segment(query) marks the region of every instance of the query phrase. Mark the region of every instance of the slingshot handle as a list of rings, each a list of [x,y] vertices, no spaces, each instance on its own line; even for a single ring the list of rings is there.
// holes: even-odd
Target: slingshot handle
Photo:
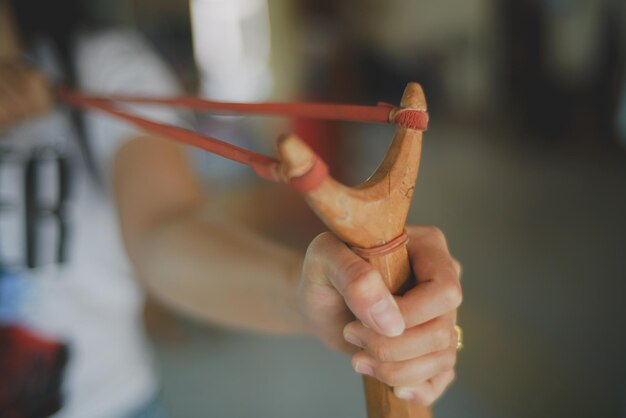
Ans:
[[[405,245],[387,255],[377,255],[375,249],[391,244],[403,233],[418,172],[422,145],[422,131],[397,123],[395,136],[384,159],[374,174],[364,183],[356,187],[348,187],[336,181],[324,171],[315,170],[318,158],[306,144],[294,136],[283,137],[278,145],[281,165],[280,170],[282,176],[291,183],[311,177],[315,180],[306,183],[310,186],[301,190],[309,205],[332,232],[349,245],[366,250],[365,258],[380,271],[392,293],[401,292],[411,276],[408,254]],[[418,406],[397,398],[392,389],[368,377],[365,382],[369,418],[431,418],[429,408]],[[421,85],[409,82],[403,94],[400,108],[427,112],[426,100]]]
[[[372,377],[364,376],[363,380],[367,404],[368,418],[432,418],[430,408],[410,403],[396,397],[392,388]],[[379,257],[366,260],[379,271],[380,271],[387,286],[395,294],[400,294],[410,286],[411,270],[407,249],[403,246],[395,252]]]

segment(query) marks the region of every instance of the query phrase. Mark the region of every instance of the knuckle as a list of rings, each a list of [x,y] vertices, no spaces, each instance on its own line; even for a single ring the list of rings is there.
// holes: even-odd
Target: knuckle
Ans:
[[[399,381],[398,377],[398,372],[392,368],[388,367],[380,366],[376,371],[375,369],[375,374],[376,378],[389,386],[398,386]]]
[[[307,266],[312,266],[321,269],[325,269],[329,267],[332,262],[330,258],[330,253],[329,248],[334,237],[331,233],[325,232],[314,238],[309,244],[306,251],[305,264]]]
[[[457,358],[456,351],[450,351],[444,355],[441,361],[442,369],[448,371],[446,370],[451,370],[455,368]]]
[[[307,252],[317,252],[324,248],[327,243],[328,243],[331,238],[332,240],[332,234],[328,232],[323,232],[315,237],[311,242],[308,247]]]
[[[459,282],[455,279],[446,280],[442,286],[442,292],[445,305],[451,309],[457,309],[461,304],[463,299],[462,290]]]
[[[346,260],[351,253],[346,245],[340,241],[335,235],[329,232],[324,232],[315,237],[309,244],[307,248],[306,255],[307,259],[310,259],[321,265],[329,267],[333,271],[341,271],[342,265],[341,260]]]
[[[458,276],[460,277],[462,275],[463,269],[462,263],[457,259],[456,258],[452,258],[452,262]]]
[[[373,357],[377,360],[381,362],[387,362],[392,361],[392,353],[389,347],[383,342],[379,340],[375,340],[368,346],[368,350]]]
[[[345,297],[352,300],[365,300],[372,297],[374,286],[370,274],[372,270],[367,263],[360,260],[357,260],[350,262],[342,269],[343,273],[347,279],[347,283],[344,290]]]
[[[419,405],[428,406],[430,406],[434,401],[434,395],[431,391],[427,390],[419,390],[419,389],[414,391],[414,400],[413,402]]]
[[[441,351],[449,348],[452,341],[451,334],[449,330],[444,328],[441,328],[433,332],[432,337],[432,351]]]
[[[444,232],[439,228],[435,226],[431,225],[429,225],[424,227],[425,234],[429,237],[439,242],[445,242],[446,240]]]

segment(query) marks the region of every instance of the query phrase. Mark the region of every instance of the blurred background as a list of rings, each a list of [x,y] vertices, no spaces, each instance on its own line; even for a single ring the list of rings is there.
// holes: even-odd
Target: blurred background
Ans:
[[[626,417],[626,3],[622,0],[443,0],[437,1],[375,0],[192,0],[177,0],[91,0],[94,14],[112,24],[133,26],[143,31],[172,66],[189,92],[226,100],[309,100],[373,104],[379,101],[397,103],[408,80],[424,85],[432,121],[425,139],[421,169],[409,222],[438,225],[447,235],[452,252],[464,263],[464,300],[459,321],[465,331],[465,348],[459,358],[457,382],[435,407],[437,417],[497,418]],[[333,353],[310,338],[275,338],[214,329],[176,317],[149,303],[145,311],[162,375],[163,392],[171,417],[365,417],[360,378],[351,370],[349,358]],[[330,162],[332,174],[351,185],[364,181],[382,159],[393,135],[393,127],[304,121],[198,117],[202,131],[269,153],[276,135],[290,129],[309,141]],[[255,181],[245,170],[201,153],[194,157],[208,178],[207,187],[214,195],[216,216],[226,213],[276,239],[302,249],[323,228],[298,198],[285,189]]]

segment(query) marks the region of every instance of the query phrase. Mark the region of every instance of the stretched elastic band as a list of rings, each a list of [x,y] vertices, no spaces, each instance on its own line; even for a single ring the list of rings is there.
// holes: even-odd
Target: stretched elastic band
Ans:
[[[116,106],[115,102],[154,104],[178,106],[200,109],[238,113],[255,113],[276,114],[327,119],[394,123],[402,127],[425,131],[428,125],[428,116],[427,112],[406,108],[399,108],[382,102],[375,106],[361,106],[330,104],[302,103],[258,103],[254,104],[215,102],[189,97],[154,98],[123,96],[102,97],[85,95],[69,89],[59,88],[57,92],[59,99],[77,107],[97,110],[127,121],[145,130],[168,137],[176,141],[197,147],[231,160],[250,166],[260,177],[277,182],[281,181],[278,168],[280,164],[276,159],[244,149],[192,131],[146,119],[124,111]],[[318,157],[311,169],[302,176],[290,179],[290,184],[297,191],[305,193],[318,187],[328,175],[328,166]]]
[[[273,102],[251,103],[238,103],[213,101],[191,96],[163,97],[152,97],[121,95],[99,96],[84,94],[64,88],[58,89],[65,93],[70,93],[75,101],[103,101],[172,106],[223,114],[258,114],[345,121],[364,122],[392,123],[404,127],[422,131],[426,131],[428,127],[428,114],[424,111],[408,108],[402,108],[386,103],[379,103],[375,106],[353,105],[330,103],[304,103],[300,102],[286,103]]]
[[[370,248],[362,248],[351,246],[352,250],[358,255],[363,258],[366,259],[378,258],[392,253],[407,245],[408,241],[408,236],[406,230],[404,230],[401,235],[386,243],[382,245],[376,247]]]
[[[270,181],[279,182],[278,169],[279,161],[275,159],[222,141],[212,137],[201,135],[195,132],[178,127],[157,122],[122,111],[114,106],[110,101],[99,99],[89,99],[75,94],[68,90],[59,90],[59,97],[66,102],[78,107],[97,110],[127,121],[144,130],[167,137],[177,142],[194,146],[227,159],[252,167],[256,174]]]
[[[306,193],[315,189],[321,185],[328,175],[329,173],[328,167],[322,159],[318,157],[309,171],[300,176],[290,179],[290,184],[292,188],[301,193]]]

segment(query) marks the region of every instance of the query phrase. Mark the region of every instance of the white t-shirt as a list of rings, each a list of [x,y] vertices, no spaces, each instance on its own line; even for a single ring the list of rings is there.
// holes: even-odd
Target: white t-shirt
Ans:
[[[64,407],[57,417],[72,418],[125,417],[155,396],[157,382],[141,322],[143,295],[134,278],[122,245],[114,204],[109,197],[108,184],[99,189],[95,187],[81,160],[66,109],[59,108],[50,114],[17,127],[0,138],[0,267],[4,266],[0,286],[4,286],[0,321],[17,322],[45,336],[68,344],[70,356],[63,383]],[[180,93],[177,83],[165,66],[140,36],[131,31],[116,30],[83,36],[77,43],[75,54],[78,82],[83,90],[97,94],[115,93],[169,95]],[[137,133],[132,127],[108,116],[88,113],[85,118],[88,142],[103,179],[108,182],[112,160],[121,143]],[[69,156],[70,165],[71,193],[64,203],[68,226],[67,261],[58,263],[58,224],[48,209],[57,205],[59,190],[59,160]],[[40,219],[30,246],[39,250],[31,267],[27,266],[26,214],[28,206]],[[163,108],[135,107],[134,111],[156,120],[174,124],[179,123],[176,113]],[[50,46],[43,45],[35,54],[38,65],[53,73],[57,67]],[[28,160],[35,164],[39,186],[29,192],[35,199],[25,199]]]

